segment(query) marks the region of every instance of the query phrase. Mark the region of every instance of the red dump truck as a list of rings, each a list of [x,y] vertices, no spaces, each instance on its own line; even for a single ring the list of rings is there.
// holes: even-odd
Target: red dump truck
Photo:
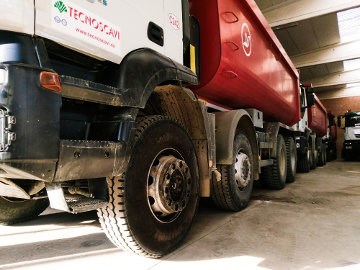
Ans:
[[[334,115],[330,112],[327,113],[328,119],[328,129],[325,141],[326,142],[327,156],[327,161],[331,161],[337,159],[337,148],[336,144],[337,138],[337,127],[335,119],[335,115]]]
[[[314,94],[315,101],[314,104],[308,112],[308,119],[309,123],[308,124],[310,129],[312,130],[310,142],[311,156],[311,168],[313,169],[317,166],[322,166],[326,164],[327,159],[326,154],[327,152],[326,147],[325,136],[327,135],[328,123],[327,113],[326,109],[316,95]]]
[[[49,205],[54,208],[73,213],[96,210],[103,229],[114,244],[136,254],[153,257],[159,257],[175,249],[189,231],[200,197],[210,197],[219,208],[237,211],[244,209],[249,201],[254,181],[262,180],[268,188],[279,189],[295,179],[297,154],[295,141],[301,133],[291,127],[299,121],[307,106],[300,97],[298,73],[253,0],[190,0],[122,1],[19,0],[0,3],[3,15],[0,19],[0,209],[0,222],[10,224],[35,217]],[[318,123],[316,114],[312,123]]]

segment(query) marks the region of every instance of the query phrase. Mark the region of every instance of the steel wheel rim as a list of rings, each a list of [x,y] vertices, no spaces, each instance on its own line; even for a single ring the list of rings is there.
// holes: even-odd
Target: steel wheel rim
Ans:
[[[148,174],[147,191],[147,199],[150,210],[154,217],[159,221],[165,223],[171,222],[177,218],[186,207],[190,199],[191,185],[191,176],[190,169],[178,151],[174,149],[166,149],[159,152],[151,163]]]
[[[251,179],[251,164],[249,156],[240,150],[236,156],[235,159],[235,163],[234,167],[235,171],[235,179],[237,187],[241,190],[245,189],[248,185]]]

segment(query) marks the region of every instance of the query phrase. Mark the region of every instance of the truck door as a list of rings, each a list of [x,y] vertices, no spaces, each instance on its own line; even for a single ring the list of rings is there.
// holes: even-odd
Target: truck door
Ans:
[[[34,32],[34,0],[3,0],[0,3],[1,16],[0,17],[0,29],[10,31],[29,34],[32,35]]]
[[[170,0],[120,0],[35,0],[36,15],[35,22],[35,34],[51,40],[73,49],[94,57],[100,59],[108,60],[116,63],[120,63],[122,58],[130,52],[139,48],[147,47],[164,54],[165,50],[162,40],[164,37],[163,32],[165,27],[164,2]]]

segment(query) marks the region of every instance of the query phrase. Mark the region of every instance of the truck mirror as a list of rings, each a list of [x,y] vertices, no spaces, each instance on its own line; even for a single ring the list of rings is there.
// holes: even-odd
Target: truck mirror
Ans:
[[[315,103],[315,100],[313,92],[307,92],[307,106],[308,108],[312,107]]]

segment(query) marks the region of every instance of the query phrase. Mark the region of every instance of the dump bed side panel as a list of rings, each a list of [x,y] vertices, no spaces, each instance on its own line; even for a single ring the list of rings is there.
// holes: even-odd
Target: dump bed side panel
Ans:
[[[200,44],[201,50],[200,85],[194,90],[198,95],[208,100],[233,109],[251,107],[263,111],[266,121],[278,121],[291,126],[300,119],[300,112],[298,78],[298,73],[253,0],[238,1],[234,0],[191,0],[191,14],[198,19],[200,26]]]
[[[327,113],[326,109],[314,93],[315,101],[315,103],[308,112],[309,126],[317,135],[321,137],[326,135],[328,123],[327,122]]]

